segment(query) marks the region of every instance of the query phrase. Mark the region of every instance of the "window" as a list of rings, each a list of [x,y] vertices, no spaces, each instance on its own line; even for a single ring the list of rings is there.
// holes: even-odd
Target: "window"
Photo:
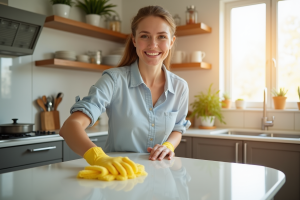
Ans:
[[[230,94],[233,102],[240,97],[247,101],[247,107],[257,108],[262,107],[263,95],[263,90],[266,86],[268,90],[268,108],[273,107],[271,99],[272,96],[271,91],[274,89],[278,90],[283,87],[288,90],[286,108],[297,108],[296,103],[299,99],[296,87],[300,86],[300,14],[299,10],[300,4],[300,0],[288,0],[284,1],[274,0],[242,0],[224,3],[224,12],[224,67],[225,87],[222,89]]]

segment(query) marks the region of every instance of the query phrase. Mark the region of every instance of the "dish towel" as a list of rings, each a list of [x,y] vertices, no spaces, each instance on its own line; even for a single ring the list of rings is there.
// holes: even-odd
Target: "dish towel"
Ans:
[[[137,169],[138,169],[134,176],[120,175],[121,174],[115,175],[111,174],[105,167],[95,165],[91,165],[84,168],[86,169],[80,171],[77,176],[78,178],[89,179],[96,179],[104,181],[108,181],[119,180],[121,181],[129,179],[133,179],[140,176],[146,176],[148,175],[146,171],[145,170],[144,166],[136,163]]]

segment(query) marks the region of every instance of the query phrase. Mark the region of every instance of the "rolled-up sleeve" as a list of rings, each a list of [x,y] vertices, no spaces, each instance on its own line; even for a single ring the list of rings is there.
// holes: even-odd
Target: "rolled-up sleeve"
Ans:
[[[181,96],[181,97],[178,108],[178,113],[175,125],[173,131],[177,131],[182,133],[183,135],[189,127],[190,127],[191,123],[188,119],[187,121],[186,118],[188,111],[188,105],[189,91],[188,86],[186,86]]]
[[[87,115],[91,120],[91,125],[90,123],[89,127],[93,125],[101,114],[106,111],[107,106],[109,106],[114,94],[115,82],[114,74],[106,71],[102,73],[102,77],[97,81],[95,85],[91,86],[87,97],[86,95],[81,101],[79,97],[76,97],[76,103],[71,107],[70,111],[71,115],[73,112],[80,111]]]

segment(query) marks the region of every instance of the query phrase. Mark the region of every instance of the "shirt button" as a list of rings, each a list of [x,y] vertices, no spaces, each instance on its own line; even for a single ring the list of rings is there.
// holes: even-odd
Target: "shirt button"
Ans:
[[[150,111],[152,111],[152,108],[149,108]]]
[[[154,140],[152,139],[154,138],[150,138],[150,141]]]
[[[152,124],[152,127],[154,127],[154,124]]]

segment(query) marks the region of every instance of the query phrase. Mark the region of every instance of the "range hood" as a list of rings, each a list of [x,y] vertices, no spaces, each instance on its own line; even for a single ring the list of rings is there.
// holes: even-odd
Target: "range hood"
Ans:
[[[32,55],[45,22],[46,16],[39,14],[11,7],[7,5],[0,4],[0,57],[16,57],[28,55]]]

